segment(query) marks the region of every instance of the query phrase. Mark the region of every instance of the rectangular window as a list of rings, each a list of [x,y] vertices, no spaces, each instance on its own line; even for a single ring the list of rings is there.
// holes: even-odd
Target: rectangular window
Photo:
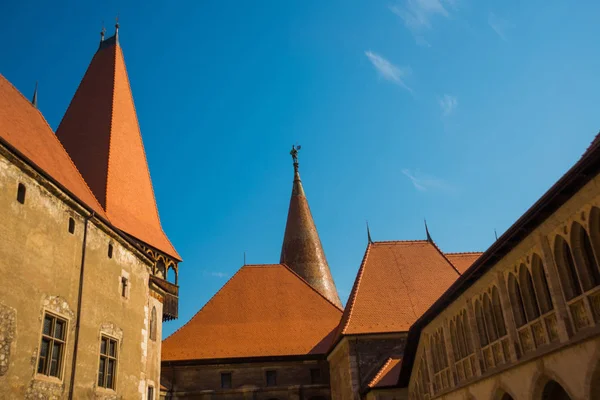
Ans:
[[[121,292],[122,297],[127,297],[128,280],[126,277],[122,277],[121,279],[122,283]]]
[[[67,322],[59,317],[46,313],[44,317],[41,342],[38,362],[37,373],[54,377],[61,378],[62,365],[65,348],[65,337]]]
[[[109,337],[101,336],[99,371],[98,374],[98,386],[110,389],[115,389],[115,378],[117,359],[117,341]]]
[[[311,378],[311,383],[314,384],[322,383],[321,380],[321,370],[318,368],[314,368],[310,370]]]
[[[221,373],[221,388],[224,389],[230,389],[232,386],[232,373]]]
[[[266,382],[267,386],[276,386],[277,384],[277,379],[276,371],[266,371]]]
[[[148,386],[147,400],[154,400],[154,387],[150,386]]]

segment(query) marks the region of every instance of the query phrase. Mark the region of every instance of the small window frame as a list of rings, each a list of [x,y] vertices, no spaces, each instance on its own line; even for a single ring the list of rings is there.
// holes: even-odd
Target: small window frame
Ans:
[[[26,186],[22,183],[18,183],[17,192],[17,200],[20,204],[24,204],[26,197]]]
[[[275,370],[266,370],[265,372],[265,376],[266,386],[269,387],[273,387],[277,386],[277,371]]]
[[[106,334],[101,334],[101,338],[99,348],[99,360],[96,383],[97,387],[108,390],[116,390],[119,353],[119,340]],[[108,372],[112,368],[112,379],[109,383],[109,377]],[[103,352],[103,345],[106,340],[105,352]],[[111,349],[111,344],[114,344],[114,353]],[[113,361],[113,365],[110,368],[110,361]],[[100,373],[102,368],[102,376]]]
[[[67,347],[67,340],[69,321],[64,317],[48,311],[44,311],[43,316],[40,342],[40,346],[37,357],[36,374],[58,379],[62,380],[63,376],[64,360]],[[61,337],[56,337],[56,326],[57,322],[62,323],[62,331]],[[58,345],[59,351],[59,355],[56,360],[52,360],[56,345]],[[47,319],[50,319],[50,326],[49,333],[46,333],[44,327]],[[42,355],[44,342],[48,343],[47,347],[46,354]],[[56,361],[56,367],[53,371],[53,361]]]
[[[232,372],[222,372],[220,373],[221,381],[221,389],[231,389],[232,387]]]

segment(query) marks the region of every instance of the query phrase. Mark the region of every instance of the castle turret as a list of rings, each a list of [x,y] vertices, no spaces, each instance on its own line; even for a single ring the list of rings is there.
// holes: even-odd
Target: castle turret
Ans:
[[[323,249],[308,203],[299,174],[299,167],[297,154],[300,147],[293,146],[291,153],[293,159],[294,173],[293,185],[282,249],[280,262],[288,266],[305,280],[316,290],[334,304],[341,307],[341,302],[328,265]]]

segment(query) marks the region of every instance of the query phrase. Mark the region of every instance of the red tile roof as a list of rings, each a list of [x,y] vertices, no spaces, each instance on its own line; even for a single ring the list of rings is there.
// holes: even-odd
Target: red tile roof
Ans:
[[[17,89],[8,82],[4,76],[0,75],[0,136],[18,151],[57,181],[91,208],[98,214],[105,218],[107,218],[102,208],[63,147],[42,115]]]
[[[114,41],[112,45],[104,46],[96,52],[57,130],[57,135],[113,224],[128,234],[175,258],[180,259],[178,254],[162,230],[141,135],[121,47]]]
[[[336,335],[336,341],[343,335],[408,331],[410,327],[460,275],[434,244],[424,240],[418,241],[405,241],[375,242],[368,245]]]
[[[401,365],[401,358],[388,358],[388,359],[368,385],[369,388],[373,389],[387,387],[396,385],[400,373]]]
[[[272,265],[244,266],[217,292],[195,316],[180,329],[163,341],[162,348],[162,361],[168,361],[296,355],[324,354],[331,343],[333,333],[339,322],[342,311],[315,290],[305,281],[285,265]]]
[[[445,253],[446,258],[450,261],[462,275],[473,263],[476,260],[481,256],[482,252],[464,252],[460,253]]]

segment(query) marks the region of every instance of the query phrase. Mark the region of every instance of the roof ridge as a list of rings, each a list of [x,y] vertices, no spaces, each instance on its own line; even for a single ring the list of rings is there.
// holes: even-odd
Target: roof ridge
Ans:
[[[410,243],[426,243],[429,241],[425,240],[389,240],[387,241],[374,241],[371,243],[376,244],[391,244]]]
[[[443,254],[448,255],[470,255],[479,254],[483,254],[483,252],[477,251],[473,251],[471,252],[447,252]]]
[[[245,264],[240,268],[249,267],[253,268],[268,267],[272,267],[284,265],[285,264],[278,263],[268,264],[264,263],[266,264]]]
[[[344,309],[338,306],[332,302],[330,300],[317,290],[298,274],[290,268],[287,264],[281,263],[279,264],[273,264],[275,265],[279,265],[284,267],[289,271],[296,276],[313,291],[315,292],[333,306],[337,309],[341,311],[343,316]]]
[[[344,335],[346,330],[349,325],[352,315],[353,308],[355,303],[359,285],[362,279],[368,256],[370,252],[371,247],[374,243],[368,243],[360,266],[352,289],[345,308],[344,313],[340,322],[341,331],[336,332],[336,336],[340,335]],[[343,320],[344,316],[346,313],[346,309],[348,310],[347,317],[343,327],[341,327]]]
[[[113,137],[112,132],[114,121],[113,122],[114,112],[115,91],[116,71],[116,51],[115,49],[112,59],[113,63],[113,67],[112,71],[113,75],[112,80],[111,101],[110,114],[110,126],[108,138],[108,146],[107,161],[105,183],[104,187],[105,203],[108,207],[108,183],[110,174],[110,164],[112,149],[112,145]],[[89,65],[93,63],[94,59],[99,52],[105,49],[111,49],[111,47],[107,47],[103,49],[98,49]],[[108,208],[107,206],[105,211],[106,211],[108,215]]]
[[[188,321],[166,338],[161,342],[163,342],[172,337],[178,332],[182,330],[185,327],[199,314],[212,302],[217,295],[223,291],[223,290],[233,279],[236,276],[240,273],[244,266],[242,266],[237,272],[230,277],[220,289],[216,292]]]
[[[459,271],[454,265],[446,256],[437,245],[433,239],[431,241],[427,241],[433,245],[433,246],[452,268],[458,275],[459,277],[462,275]]]
[[[63,150],[67,157],[70,163],[74,168],[77,174],[81,179],[86,188],[92,196],[92,199],[96,201],[96,205],[98,206],[100,210],[104,211],[104,208],[103,208],[83,177],[67,151],[64,147],[61,141],[59,140],[54,131],[45,118],[41,110],[33,106],[28,98],[7,79],[4,75],[0,74],[4,77],[5,80],[17,93],[20,96],[25,100],[29,107],[33,108],[35,112],[39,113],[40,116],[45,125],[46,125],[52,134],[51,136],[58,144]],[[108,216],[105,217],[108,219]]]

